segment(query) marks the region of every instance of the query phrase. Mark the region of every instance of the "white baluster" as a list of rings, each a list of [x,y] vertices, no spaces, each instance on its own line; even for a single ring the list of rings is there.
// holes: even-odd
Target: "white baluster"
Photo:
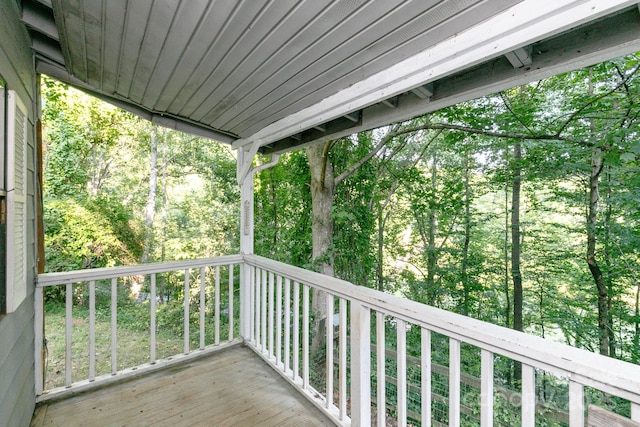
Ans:
[[[214,317],[215,321],[214,340],[214,345],[219,345],[220,341],[220,286],[220,266],[215,266],[215,279],[214,302]]]
[[[327,293],[326,296],[326,310],[327,316],[325,321],[326,339],[326,407],[330,410],[333,405],[333,389],[334,369],[333,331],[334,301],[334,296]]]
[[[117,278],[112,278],[111,283],[111,374],[116,376],[117,370]]]
[[[535,409],[536,405],[535,386],[535,372],[534,368],[528,365],[522,364],[522,427],[535,427]]]
[[[200,267],[200,279],[199,302],[199,347],[202,351],[205,347],[205,313],[206,309],[205,302],[205,267]]]
[[[584,414],[584,388],[582,384],[569,380],[569,427],[582,427],[585,425]],[[523,388],[524,390],[524,383]]]
[[[382,427],[386,426],[386,373],[385,369],[386,363],[385,320],[385,315],[381,312],[376,312],[376,353],[377,383],[377,426]]]
[[[183,333],[184,337],[184,341],[183,350],[184,354],[188,354],[190,350],[190,323],[189,319],[190,301],[190,290],[189,273],[189,269],[186,269],[184,273],[184,316],[183,323],[184,331]]]
[[[262,272],[261,287],[262,285],[261,295],[262,299],[261,304],[261,349],[264,352],[268,352],[267,329],[267,313],[268,309],[267,302],[268,291],[267,272],[268,271],[264,270]]]
[[[398,417],[398,426],[402,427],[406,427],[407,423],[407,374],[406,351],[406,324],[404,320],[396,319],[397,339],[397,395]]]
[[[152,273],[150,278],[151,282],[150,311],[150,363],[155,365],[156,359],[156,274]]]
[[[273,357],[274,353],[274,333],[275,329],[274,324],[275,307],[274,300],[274,273],[270,271],[269,275],[268,298],[268,348],[268,352],[269,357]]]
[[[340,318],[339,327],[339,340],[340,348],[339,353],[340,357],[339,370],[339,390],[340,402],[339,406],[340,412],[340,420],[344,421],[347,417],[347,338],[347,301],[341,298],[339,301]]]
[[[289,278],[285,278],[284,289],[284,300],[285,304],[284,311],[285,320],[284,331],[284,370],[286,373],[290,369],[291,353],[290,339],[291,329],[291,282]]]
[[[275,346],[275,350],[276,366],[280,365],[282,358],[282,353],[281,349],[282,345],[282,278],[279,274],[276,279],[276,323]]]
[[[449,341],[449,425],[453,427],[459,427],[460,423],[460,345],[460,341],[450,338]]]
[[[431,376],[432,372],[431,349],[431,331],[425,328],[421,328],[421,421],[423,427],[431,427]]]
[[[66,306],[65,315],[65,342],[66,346],[65,351],[65,386],[70,388],[72,381],[72,363],[71,365],[72,357],[71,349],[72,337],[72,324],[73,320],[72,315],[72,305],[73,301],[72,296],[73,289],[71,284],[67,284],[65,291],[65,302]]]
[[[482,348],[481,353],[481,427],[491,427],[494,425],[493,416],[494,394],[494,354],[491,352]]]
[[[293,355],[292,364],[292,377],[295,381],[299,376],[299,362],[300,340],[300,321],[299,317],[300,315],[299,311],[300,303],[300,284],[294,281],[293,286],[293,340],[292,351]]]
[[[229,327],[228,340],[231,341],[234,339],[234,286],[234,266],[232,263],[229,267],[229,279],[228,302],[228,325]]]
[[[95,380],[95,367],[96,361],[95,338],[95,288],[96,286],[95,281],[90,281],[89,284],[89,381],[91,382]]]
[[[309,388],[309,287],[303,284],[303,324],[302,349],[303,387],[305,390]]]
[[[371,422],[371,383],[370,348],[371,344],[370,331],[370,309],[362,305],[359,301],[354,300],[350,302],[351,318],[350,338],[351,342],[350,350],[351,354],[351,426],[369,426]]]

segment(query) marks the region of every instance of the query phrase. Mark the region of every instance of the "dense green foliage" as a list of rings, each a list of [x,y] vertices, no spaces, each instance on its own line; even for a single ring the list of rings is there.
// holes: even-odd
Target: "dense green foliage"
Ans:
[[[361,134],[329,143],[329,157],[334,175],[338,176],[384,141],[383,148],[335,188],[332,218],[334,225],[332,252],[337,277],[507,326],[513,326],[512,243],[512,189],[515,169],[521,170],[520,222],[516,225],[520,236],[523,326],[526,331],[599,352],[599,292],[587,261],[589,231],[594,241],[594,256],[607,288],[603,298],[609,309],[603,323],[609,332],[608,351],[613,356],[636,362],[640,359],[638,298],[640,241],[639,183],[638,94],[637,57],[630,56],[455,106],[406,123]],[[302,151],[283,156],[278,166],[259,174],[257,181],[257,252],[300,266],[309,266],[311,251],[309,172]],[[598,187],[595,223],[588,218],[594,156],[602,163],[595,177]],[[522,146],[522,158],[514,163],[512,150],[517,140]]]
[[[135,264],[146,254],[145,261],[155,261],[210,256],[237,252],[238,216],[237,200],[239,191],[235,182],[235,160],[229,149],[204,139],[159,128],[132,115],[49,79],[44,79],[43,91],[44,167],[44,208],[46,244],[46,270],[53,271]],[[156,165],[151,164],[152,144],[156,145]],[[155,191],[150,195],[151,176],[155,176]]]
[[[525,331],[635,362],[640,361],[639,336],[640,179],[638,126],[640,86],[637,57],[630,56],[471,101],[407,122],[362,133],[327,143],[328,163],[338,181],[333,192],[333,239],[326,255],[340,278],[513,328],[519,306]],[[44,86],[46,266],[53,271],[235,253],[238,249],[238,189],[235,179],[235,158],[226,146],[160,128],[47,79]],[[311,175],[307,154],[303,150],[283,155],[279,164],[256,175],[256,253],[311,269],[319,259],[312,260]],[[514,298],[514,272],[521,276],[522,299]],[[512,223],[515,199],[519,204],[519,223]],[[518,236],[519,250],[517,261],[513,256],[513,236]],[[521,184],[522,191],[514,198],[514,183]]]

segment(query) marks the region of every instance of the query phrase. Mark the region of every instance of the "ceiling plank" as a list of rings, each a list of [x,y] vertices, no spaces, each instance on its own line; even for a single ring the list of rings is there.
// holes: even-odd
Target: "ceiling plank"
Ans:
[[[307,138],[303,144],[288,144],[284,141],[273,144],[275,149],[263,150],[267,155],[273,152],[280,153],[299,148],[309,144],[336,139],[361,131],[408,119],[503,90],[595,64],[631,53],[640,51],[640,14],[634,7],[625,12],[593,23],[580,29],[533,45],[536,56],[535,66],[514,69],[506,58],[500,57],[438,81],[432,99],[421,99],[416,96],[401,95],[398,108],[391,110],[380,104],[376,104],[362,110],[362,123],[347,130],[331,131],[314,139]]]
[[[339,36],[348,36],[348,42],[343,42],[307,67],[307,69],[281,82],[277,81],[268,87],[269,92],[260,99],[253,101],[257,96],[256,92],[251,94],[251,103],[244,111],[236,112],[234,119],[224,124],[220,121],[216,123],[242,136],[251,134],[282,117],[317,103],[329,93],[334,93],[349,87],[374,73],[383,71],[391,64],[395,64],[475,23],[481,21],[484,17],[501,10],[514,3],[514,0],[500,0],[482,3],[477,0],[448,1],[404,2],[389,10],[387,2],[373,2],[371,8],[378,7],[384,3],[385,10],[363,10],[353,19],[371,19],[371,25],[361,27],[350,24]],[[478,4],[483,4],[486,8],[478,10],[473,7]],[[300,95],[295,97],[287,96],[292,93]],[[301,64],[310,61],[303,59]]]
[[[350,87],[324,99],[313,106],[298,111],[263,128],[247,138],[240,139],[233,144],[235,149],[259,140],[265,145],[348,113],[410,90],[418,85],[439,79],[485,61],[489,58],[503,55],[517,48],[554,35],[586,22],[599,18],[628,6],[635,5],[635,1],[623,0],[558,0],[551,2],[525,1],[477,26],[456,35],[404,61],[398,63],[383,72],[373,75]]]

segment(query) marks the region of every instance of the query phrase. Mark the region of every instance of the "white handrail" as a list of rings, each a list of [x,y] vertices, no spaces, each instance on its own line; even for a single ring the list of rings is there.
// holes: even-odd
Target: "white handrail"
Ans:
[[[66,272],[45,273],[38,275],[36,286],[41,287],[59,285],[68,283],[87,282],[94,280],[110,279],[116,277],[123,277],[141,275],[148,275],[154,273],[161,273],[189,269],[195,269],[203,267],[227,265],[232,264],[240,264],[244,261],[242,255],[229,255],[219,257],[151,263],[129,266],[125,266],[77,270]]]
[[[115,378],[122,378],[162,367],[191,356],[217,350],[238,342],[234,337],[234,307],[233,302],[236,286],[233,269],[237,266],[242,267],[242,255],[234,255],[221,257],[126,266],[44,274],[38,276],[35,293],[35,322],[36,394],[38,401],[86,389],[111,381]],[[149,305],[149,361],[138,366],[118,367],[117,335],[118,325],[118,279],[136,276],[148,276],[150,280],[150,291],[152,300]],[[175,271],[184,272],[184,295],[183,338],[184,344],[182,354],[176,354],[162,360],[156,360],[156,274]],[[44,390],[44,377],[43,332],[46,313],[44,311],[44,294],[46,287],[61,286],[65,289],[65,362],[64,387],[52,390]],[[89,312],[88,377],[79,380],[72,376],[72,362],[73,294],[75,286],[84,286],[89,285]],[[111,366],[110,373],[96,376],[96,283],[99,279],[110,282],[110,330],[108,339],[111,347]],[[227,339],[221,339],[221,290],[220,270],[222,266],[228,274],[229,282],[225,286],[228,292],[229,303],[227,309],[229,318]],[[192,350],[190,340],[190,295],[192,288],[198,288],[193,308],[199,310],[199,319],[200,323],[198,353]],[[213,344],[205,346],[205,303],[206,299],[205,286],[215,286],[212,297],[213,309]],[[207,279],[205,272],[208,267],[214,268],[214,279]],[[189,276],[191,271],[199,272],[199,280],[190,281]]]
[[[480,350],[482,375],[480,388],[481,426],[493,425],[494,355],[501,355],[522,363],[522,425],[534,425],[536,413],[535,386],[536,370],[545,370],[569,381],[570,425],[582,425],[584,421],[584,386],[591,387],[631,401],[631,418],[640,419],[640,366],[614,359],[435,308],[255,255],[235,255],[223,257],[39,275],[36,290],[36,375],[42,375],[42,352],[43,292],[46,287],[62,285],[67,289],[67,336],[70,341],[70,288],[77,283],[90,283],[90,317],[95,316],[95,280],[110,280],[112,287],[112,334],[117,328],[117,302],[114,289],[118,278],[143,275],[151,277],[151,329],[155,331],[155,275],[162,272],[200,270],[200,279],[193,284],[203,286],[205,267],[214,267],[214,341],[224,346],[233,342],[233,322],[229,326],[229,341],[220,342],[220,266],[240,266],[240,329],[246,342],[289,381],[340,425],[365,425],[370,423],[372,355],[381,362],[377,365],[378,381],[384,381],[385,333],[386,318],[395,322],[397,330],[397,351],[396,355],[399,425],[405,425],[409,416],[417,416],[406,408],[410,390],[415,393],[415,386],[408,382],[406,324],[421,327],[420,387],[426,391],[431,389],[431,332],[437,332],[449,338],[449,420],[454,424],[459,422],[463,408],[460,399],[460,344],[471,344]],[[329,308],[326,339],[327,373],[324,391],[317,391],[311,375],[310,328],[313,317],[311,290],[325,291]],[[420,404],[422,423],[429,426],[431,418],[431,393],[422,391]],[[184,305],[184,352],[189,354],[189,300]],[[384,385],[378,384],[378,421],[384,420]],[[165,366],[167,361],[155,361],[155,332],[150,334],[150,365]],[[200,321],[202,325],[205,292],[199,291]],[[95,367],[91,367],[88,380],[98,382],[110,379],[95,376]],[[234,293],[233,269],[229,269],[229,295]],[[123,375],[116,367],[116,351],[112,355],[112,372]],[[192,286],[185,273],[184,291],[187,295]],[[335,313],[339,328],[337,338],[332,329]],[[376,337],[376,350],[371,354],[372,331]],[[90,343],[89,353],[92,365],[95,350]],[[36,394],[42,394],[42,384],[36,381]],[[200,348],[203,348],[204,331],[200,329]],[[351,383],[351,396],[348,402],[346,386]],[[334,382],[334,364],[338,365],[337,378]],[[71,375],[67,372],[66,385],[71,385]],[[136,366],[124,371],[144,371]],[[233,305],[229,304],[230,313],[233,317]],[[333,351],[338,351],[336,362]]]
[[[255,255],[245,255],[244,260],[248,264],[311,286],[347,300],[360,302],[372,309],[483,349],[549,372],[585,386],[593,387],[628,400],[640,406],[640,365],[636,365],[510,329],[467,317],[368,288],[355,286],[345,281],[313,272]]]

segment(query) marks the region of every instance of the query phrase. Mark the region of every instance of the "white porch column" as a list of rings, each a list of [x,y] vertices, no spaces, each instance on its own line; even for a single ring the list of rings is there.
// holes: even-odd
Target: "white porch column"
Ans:
[[[259,147],[259,143],[256,143],[248,149],[242,148],[238,149],[237,162],[237,179],[241,189],[240,235],[240,253],[243,255],[249,255],[254,253],[254,174],[259,171],[263,170],[276,165],[279,159],[279,155],[273,155],[271,162],[252,168],[251,165]],[[252,307],[250,299],[250,285],[251,269],[249,265],[243,264],[240,270],[240,335],[245,339],[251,339],[250,334],[251,311]]]
[[[254,183],[253,174],[250,169],[253,158],[248,152],[243,149],[239,149],[237,161],[237,176],[238,182],[241,188],[240,233],[240,253],[244,255],[254,254],[254,224],[253,220],[254,208]],[[251,339],[250,334],[251,308],[250,295],[250,284],[251,270],[250,266],[245,263],[241,265],[240,274],[240,335],[246,340]]]

